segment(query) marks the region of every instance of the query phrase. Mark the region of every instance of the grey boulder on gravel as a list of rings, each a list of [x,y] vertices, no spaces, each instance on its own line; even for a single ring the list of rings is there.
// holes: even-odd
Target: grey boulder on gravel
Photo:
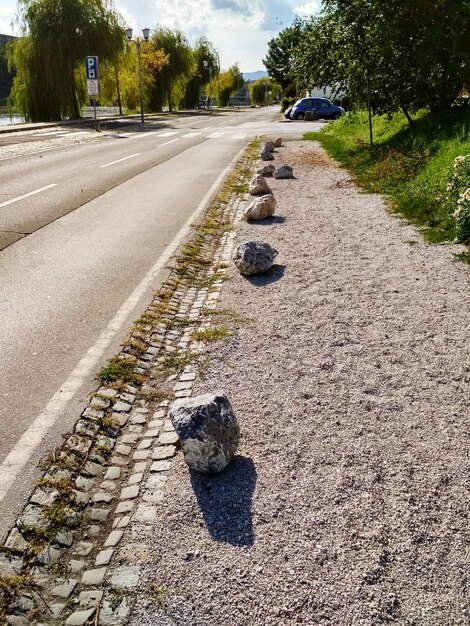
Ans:
[[[273,173],[274,178],[279,179],[290,179],[294,178],[293,171],[292,167],[291,167],[287,165],[283,165],[276,169]]]
[[[257,174],[251,181],[249,185],[249,193],[254,196],[263,194],[267,194],[271,193],[271,189],[265,179],[261,174]]]
[[[270,161],[274,160],[274,156],[271,151],[267,150],[263,150],[260,154],[260,157],[262,161]]]
[[[228,399],[224,393],[218,392],[214,394],[207,394],[188,399],[175,401],[170,410],[170,415],[172,423],[179,437],[185,460],[189,467],[196,472],[206,474],[216,474],[224,470],[231,460],[237,448],[239,437],[239,424]]]
[[[234,263],[241,274],[248,275],[263,273],[269,270],[272,266],[274,260],[279,252],[273,248],[268,244],[258,240],[246,242],[238,246],[233,257]]]
[[[268,141],[264,143],[262,150],[262,152],[273,152],[275,148],[275,143],[272,141]]]
[[[246,221],[263,219],[271,216],[274,214],[277,204],[274,195],[271,193],[259,197],[246,207],[243,213],[243,216]]]
[[[273,164],[268,164],[264,165],[261,165],[257,170],[257,174],[259,174],[265,177],[268,176],[272,176],[276,168]]]

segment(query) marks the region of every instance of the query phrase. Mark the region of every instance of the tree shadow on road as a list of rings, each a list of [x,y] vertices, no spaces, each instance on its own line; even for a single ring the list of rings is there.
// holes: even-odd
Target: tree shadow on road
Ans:
[[[224,471],[216,475],[204,475],[191,471],[191,483],[208,530],[213,540],[223,543],[227,543],[238,547],[250,546],[254,544],[254,536],[252,520],[252,501],[257,479],[257,472],[253,462],[249,457],[236,456]]]

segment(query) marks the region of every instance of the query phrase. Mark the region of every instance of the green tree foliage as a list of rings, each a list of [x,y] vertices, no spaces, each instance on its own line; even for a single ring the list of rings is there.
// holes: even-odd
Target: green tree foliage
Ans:
[[[128,110],[134,110],[140,108],[140,92],[138,68],[137,49],[133,43],[127,42],[126,48],[117,59],[100,64],[100,104],[105,105],[118,104]],[[154,85],[156,75],[168,62],[168,56],[161,50],[156,50],[151,42],[142,42],[140,49],[144,107],[148,111],[150,104],[150,95]]]
[[[153,75],[154,79],[150,92],[150,105],[152,110],[161,111],[166,103],[170,111],[179,106],[185,95],[187,83],[195,71],[196,65],[193,51],[182,31],[159,27],[152,36],[150,40],[156,50],[162,50],[168,58],[168,63],[155,71]]]
[[[45,121],[80,117],[80,109],[87,99],[84,72],[84,60],[86,55],[96,55],[102,60],[115,59],[124,48],[125,35],[119,17],[103,0],[20,0],[20,9],[25,36],[16,41],[10,57],[10,65],[17,71],[11,96],[15,107],[33,121]]]
[[[224,107],[230,105],[230,99],[233,93],[243,88],[244,84],[244,80],[237,64],[235,64],[226,71],[221,73],[219,79],[220,100],[219,105]]]
[[[347,93],[353,100],[365,103],[368,79],[372,108],[379,113],[391,113],[402,109],[410,120],[409,112],[425,107],[437,110],[448,108],[453,102],[465,83],[470,80],[470,47],[467,42],[470,29],[470,2],[466,0],[416,0],[412,3],[408,0],[324,0],[321,14],[304,22],[299,46],[293,64],[297,80],[305,87],[331,87]]]
[[[284,91],[292,81],[292,60],[299,45],[302,33],[302,21],[298,18],[293,25],[280,32],[278,36],[272,39],[268,43],[268,51],[263,62],[268,71],[269,75],[273,79],[281,86]]]
[[[262,78],[252,82],[248,86],[250,93],[251,103],[257,105],[268,104],[272,104],[273,99],[275,99],[281,90],[280,85],[276,84],[271,78]]]
[[[217,80],[220,70],[218,62],[218,57],[213,45],[208,39],[203,37],[198,40],[193,50],[194,65],[192,73],[186,85],[184,104],[187,108],[192,108],[197,107],[202,97],[204,91],[211,92],[212,97],[217,92],[213,84],[209,90],[210,79]],[[209,73],[209,67],[212,69]]]

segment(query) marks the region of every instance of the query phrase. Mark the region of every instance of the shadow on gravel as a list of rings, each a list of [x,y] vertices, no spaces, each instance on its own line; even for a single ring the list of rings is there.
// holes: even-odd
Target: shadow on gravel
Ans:
[[[257,287],[263,287],[273,283],[283,278],[285,271],[285,265],[280,265],[274,264],[271,269],[266,272],[262,274],[257,274],[245,276],[243,277],[254,286]]]
[[[270,217],[258,220],[251,220],[250,222],[250,226],[263,226],[277,224],[282,224],[286,222],[286,217],[277,215],[275,215]]]
[[[221,473],[217,475],[203,475],[191,471],[191,483],[208,530],[212,538],[216,541],[239,547],[250,546],[254,544],[254,537],[252,519],[252,499],[256,484],[257,475],[254,463],[249,457],[236,456],[227,468]]]

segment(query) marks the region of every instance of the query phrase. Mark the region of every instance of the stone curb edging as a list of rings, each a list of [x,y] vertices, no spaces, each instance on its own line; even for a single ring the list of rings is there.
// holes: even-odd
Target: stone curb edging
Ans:
[[[169,277],[137,324],[119,359],[133,361],[133,374],[142,377],[143,383],[139,390],[136,384],[102,385],[95,394],[63,446],[52,455],[53,461],[8,537],[0,555],[0,576],[10,582],[17,578],[18,586],[11,595],[6,623],[21,626],[25,624],[86,624],[93,618],[93,624],[125,624],[130,616],[133,603],[132,593],[139,584],[140,566],[135,563],[145,554],[146,544],[142,542],[155,520],[172,458],[176,453],[178,438],[168,417],[169,399],[162,399],[152,383],[153,377],[161,380],[168,360],[186,356],[188,362],[180,373],[166,376],[166,383],[171,386],[171,396],[177,398],[190,397],[197,374],[197,359],[204,347],[192,338],[194,331],[207,329],[211,325],[203,313],[216,309],[225,272],[233,247],[235,233],[227,230],[212,238],[205,231],[206,218],[214,219],[209,210],[199,229],[204,262],[196,261],[196,269],[188,278],[178,278],[178,266],[172,270]],[[218,210],[221,226],[232,224],[240,218],[242,207],[241,198],[232,193],[226,201],[220,201]],[[248,159],[246,155],[235,169],[238,184],[245,183]],[[89,523],[83,531],[75,530],[84,515]],[[192,240],[182,248],[190,249]]]

